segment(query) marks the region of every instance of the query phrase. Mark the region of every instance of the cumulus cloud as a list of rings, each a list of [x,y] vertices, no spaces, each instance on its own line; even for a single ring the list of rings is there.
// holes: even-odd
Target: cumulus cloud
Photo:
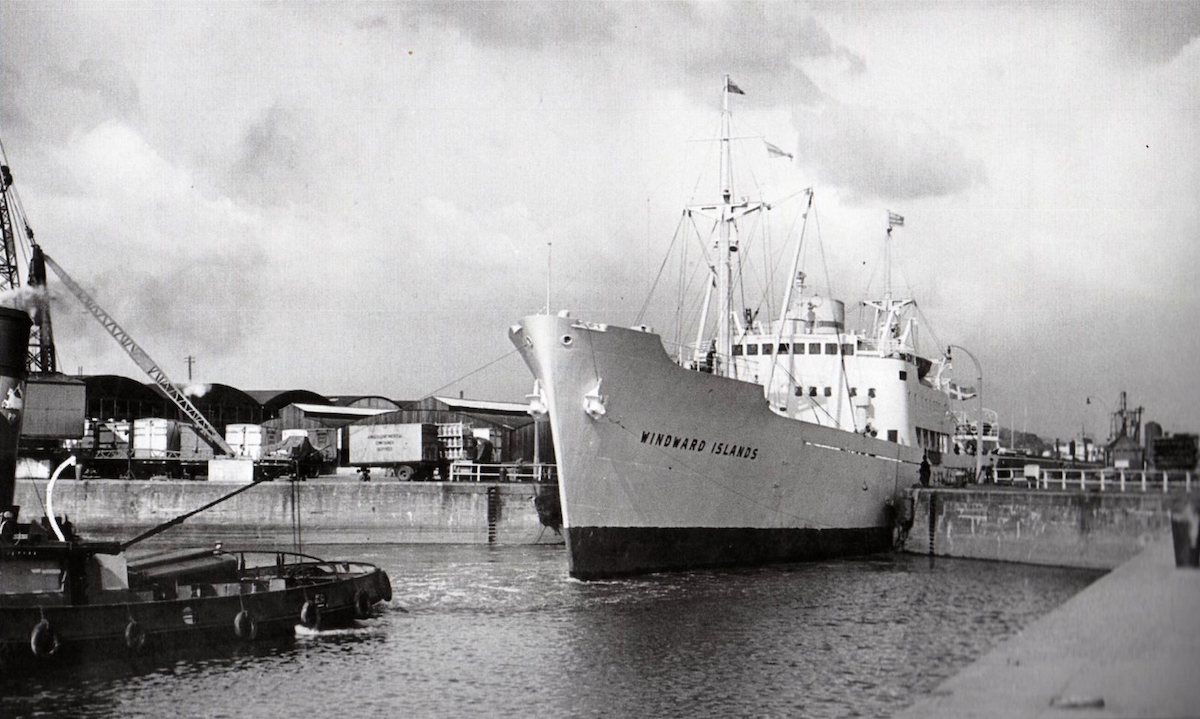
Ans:
[[[836,185],[863,199],[883,200],[941,196],[963,191],[986,182],[986,174],[982,161],[969,155],[960,142],[915,118],[896,112],[830,103],[818,111],[797,111],[794,124],[801,128],[798,138],[799,156],[816,170],[824,184]]]
[[[0,61],[0,94],[7,98],[17,97],[23,90],[23,78],[19,70],[4,61]],[[0,103],[0,124],[7,128],[23,127],[28,124],[27,117],[17,104],[12,102]]]
[[[94,98],[114,116],[131,116],[139,110],[139,91],[136,83],[126,68],[108,59],[85,58],[72,68],[53,66],[50,74],[66,88],[77,90],[82,96]]]
[[[409,10],[441,20],[460,28],[479,44],[498,46],[511,46],[538,49],[543,47],[577,43],[602,43],[611,38],[619,17],[617,6],[605,3],[589,2],[532,2],[515,4],[486,2],[482,3],[458,3],[430,2],[409,6]]]
[[[1114,48],[1123,56],[1140,62],[1161,63],[1169,61],[1200,35],[1200,4],[1192,0],[1157,0],[1153,2],[1123,2],[1111,1],[1074,6],[1079,9],[1086,10],[1087,16],[1097,22],[1115,42]]]
[[[666,76],[682,80],[693,96],[710,103],[724,73],[732,73],[756,104],[811,103],[822,97],[821,91],[801,66],[807,60],[830,58],[844,65],[848,72],[862,72],[862,57],[836,42],[808,10],[791,3],[655,3],[648,4],[531,2],[527,3],[433,3],[405,6],[409,11],[462,30],[478,45],[535,50],[578,47],[590,52],[597,46],[610,46],[615,58],[633,52],[643,55]]]
[[[249,126],[241,140],[238,156],[231,170],[231,183],[239,197],[261,204],[277,204],[286,200],[295,186],[297,177],[306,175],[303,159],[303,142],[314,134],[305,122],[303,113],[290,110],[275,104],[265,110],[261,117]]]

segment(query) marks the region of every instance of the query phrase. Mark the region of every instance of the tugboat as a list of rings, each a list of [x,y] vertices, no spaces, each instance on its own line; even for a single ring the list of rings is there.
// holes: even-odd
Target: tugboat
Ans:
[[[181,517],[124,543],[84,541],[49,512],[43,520],[24,522],[14,501],[17,448],[22,418],[26,356],[32,320],[25,311],[0,306],[0,667],[5,673],[45,671],[66,663],[124,660],[132,662],[186,647],[243,643],[292,633],[296,625],[317,629],[347,625],[370,616],[377,603],[390,600],[393,592],[386,572],[371,563],[325,560],[297,553],[238,551],[220,548],[164,551],[132,559],[124,551],[132,544],[179,522]],[[257,567],[251,560],[261,554],[268,560]]]

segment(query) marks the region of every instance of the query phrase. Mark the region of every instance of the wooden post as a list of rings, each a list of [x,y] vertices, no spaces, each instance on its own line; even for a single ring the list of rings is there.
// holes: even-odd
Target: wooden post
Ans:
[[[1105,469],[1101,469],[1099,475],[1100,487],[1100,491],[1103,492],[1105,491]]]
[[[1065,470],[1061,470],[1061,489],[1065,491],[1067,487],[1067,470],[1063,469]]]
[[[1168,472],[1164,470],[1163,473],[1162,480],[1163,492],[1167,494],[1169,490],[1168,485]]]
[[[1080,491],[1086,491],[1085,479],[1086,475],[1086,470],[1080,470]]]
[[[1147,488],[1146,483],[1147,485],[1146,471],[1142,469],[1141,474],[1141,491],[1145,492]]]
[[[1125,482],[1126,480],[1125,471],[1122,469],[1119,474],[1120,474],[1120,491],[1125,493]]]

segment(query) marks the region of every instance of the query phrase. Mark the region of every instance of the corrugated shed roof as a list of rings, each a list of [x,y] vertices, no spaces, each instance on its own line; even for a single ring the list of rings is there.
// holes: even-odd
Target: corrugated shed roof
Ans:
[[[395,410],[370,408],[348,407],[329,405],[322,405],[303,403],[292,403],[293,406],[309,415],[316,416],[351,417],[364,417],[376,415]]]
[[[449,397],[436,396],[433,398],[452,409],[488,411],[521,414],[527,413],[528,405],[521,403],[482,400],[464,399]]]

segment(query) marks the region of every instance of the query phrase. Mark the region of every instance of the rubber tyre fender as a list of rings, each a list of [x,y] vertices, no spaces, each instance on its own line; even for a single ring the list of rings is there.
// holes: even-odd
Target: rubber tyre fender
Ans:
[[[47,619],[42,618],[34,627],[30,635],[30,647],[33,654],[38,657],[51,657],[59,651],[61,644],[57,633]]]
[[[321,614],[320,607],[314,602],[310,600],[306,600],[301,607],[299,615],[300,623],[304,626],[311,629],[318,629],[321,621]]]
[[[148,639],[148,635],[144,627],[136,620],[130,619],[125,628],[124,633],[124,639],[127,649],[134,652],[140,651],[145,645]]]
[[[247,641],[253,641],[257,636],[257,625],[252,615],[247,610],[243,609],[235,616],[233,623],[234,631],[238,638]]]
[[[359,619],[368,619],[371,615],[372,602],[367,592],[360,588],[354,595],[354,608],[355,616]]]
[[[386,571],[381,569],[379,572],[377,580],[380,590],[379,595],[382,600],[386,602],[391,602],[393,595],[392,585],[389,576]]]

